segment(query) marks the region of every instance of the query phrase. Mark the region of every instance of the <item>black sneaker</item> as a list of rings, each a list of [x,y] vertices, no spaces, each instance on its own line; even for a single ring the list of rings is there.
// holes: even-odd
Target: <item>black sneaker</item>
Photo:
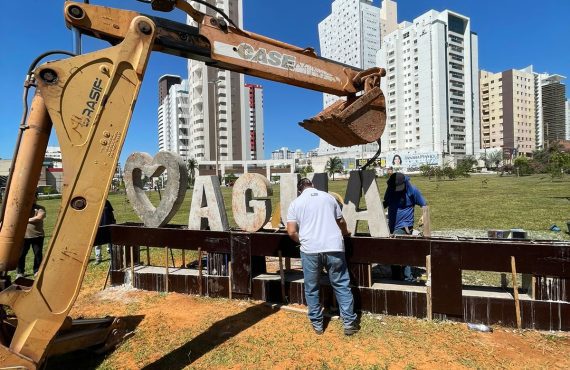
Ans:
[[[344,335],[349,336],[353,335],[359,331],[360,329],[359,325],[357,324],[353,324],[347,327],[344,327]]]

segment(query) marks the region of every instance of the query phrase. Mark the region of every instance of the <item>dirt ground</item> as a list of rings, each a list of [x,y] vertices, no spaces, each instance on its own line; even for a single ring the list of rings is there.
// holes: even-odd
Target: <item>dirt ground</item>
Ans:
[[[333,318],[328,324],[322,337],[314,334],[301,306],[294,306],[283,309],[269,307],[262,302],[204,298],[173,293],[168,294],[142,291],[121,287],[102,289],[105,276],[90,269],[79,297],[71,313],[73,317],[91,318],[109,316],[123,317],[135,333],[116,349],[103,355],[81,352],[48,359],[47,369],[242,369],[442,369],[496,368],[537,369],[570,369],[570,335],[566,333],[549,333],[533,331],[518,331],[508,328],[494,327],[494,333],[469,332],[465,323],[420,320],[411,318],[365,314],[361,320],[362,331],[351,337],[343,336],[341,323]]]

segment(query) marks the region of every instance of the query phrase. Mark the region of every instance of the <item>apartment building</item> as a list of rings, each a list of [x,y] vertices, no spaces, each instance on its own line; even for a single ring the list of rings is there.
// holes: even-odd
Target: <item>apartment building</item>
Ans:
[[[536,147],[535,118],[535,82],[534,75],[523,70],[509,70],[498,73],[493,73],[481,70],[480,75],[481,129],[481,141],[483,149],[501,148],[515,156],[531,156]]]
[[[217,159],[221,161],[244,160],[251,159],[248,95],[245,87],[243,75],[207,66],[202,62],[189,59],[188,68],[190,111],[190,157],[200,160],[212,161]],[[230,17],[234,23],[241,27],[243,23],[242,0],[207,0],[208,3],[217,7]],[[216,15],[213,10],[200,3],[192,3],[195,8],[210,15]],[[197,26],[194,21],[188,16],[187,24]]]
[[[380,23],[381,37],[389,34],[394,31],[398,29],[397,16],[397,5],[396,1],[390,0],[383,0],[381,4],[380,11]]]
[[[295,152],[291,151],[288,147],[282,147],[282,148],[272,151],[271,158],[272,160],[293,159],[295,158]]]
[[[565,86],[563,82],[566,78],[558,74],[540,73],[534,71],[534,67],[531,65],[521,70],[533,75],[534,79],[535,129],[535,143],[536,149],[543,149],[548,147],[548,143],[553,140],[563,140],[569,132],[566,128],[567,123],[566,114],[566,97]]]
[[[386,97],[387,107],[387,116],[386,127],[381,140],[383,152],[387,151],[386,156],[388,163],[395,154],[421,158],[435,158],[441,164],[446,156],[450,155],[457,159],[467,155],[476,155],[480,148],[478,36],[471,29],[470,18],[448,10],[440,12],[431,10],[412,21],[400,23],[397,30],[383,38],[381,50],[377,53],[377,65],[385,67],[388,75],[383,79],[381,86]]]
[[[177,76],[163,76],[159,81],[159,87],[168,85],[169,89],[166,93],[160,91],[159,95],[164,97],[158,108],[158,132],[159,150],[177,153],[182,159],[186,161],[190,158],[190,107],[188,93],[189,88],[187,80],[182,80]],[[174,83],[177,79],[180,83]]]
[[[331,6],[331,13],[319,23],[318,28],[321,55],[326,58],[358,68],[365,69],[376,67],[376,53],[380,48],[380,8],[373,6],[373,0],[334,0]],[[367,151],[375,153],[378,147],[376,143],[348,148],[339,149],[327,143],[321,139],[318,151],[320,156],[336,153],[340,151],[358,152]],[[390,3],[390,10],[383,13],[388,28],[397,23],[396,16],[397,8],[395,2],[390,0],[386,0],[382,3]],[[327,107],[339,98],[335,95],[323,94],[323,106]]]
[[[251,84],[245,84],[246,90],[248,92],[249,122],[249,145],[250,159],[253,160],[259,159],[260,160],[264,159],[264,131],[263,108],[263,88],[261,85]]]
[[[181,77],[176,75],[164,75],[159,78],[158,85],[158,104],[161,105],[164,99],[169,92],[171,86],[173,85],[180,84],[182,81]]]
[[[543,143],[548,147],[549,143],[555,141],[564,140],[566,137],[566,87],[564,83],[565,77],[560,75],[555,74],[541,79],[542,109],[542,127],[543,125],[542,139]]]
[[[567,100],[566,103],[565,108],[566,106],[566,140],[570,140],[570,100]]]

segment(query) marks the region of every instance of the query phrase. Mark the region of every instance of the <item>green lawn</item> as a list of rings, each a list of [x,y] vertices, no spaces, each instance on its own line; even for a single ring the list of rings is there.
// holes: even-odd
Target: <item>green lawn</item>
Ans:
[[[412,183],[421,190],[430,207],[432,230],[480,229],[499,229],[522,228],[528,231],[544,232],[553,238],[564,237],[568,240],[566,223],[570,221],[570,177],[553,181],[548,175],[540,175],[520,177],[489,175],[475,175],[468,178],[439,181],[422,177],[412,177]],[[109,199],[113,205],[117,222],[141,222],[132,210],[125,194],[111,194]],[[46,235],[50,237],[59,207],[59,199],[40,200],[46,208],[48,216],[46,223]],[[170,223],[187,225],[192,191],[189,190],[179,211]],[[235,226],[231,210],[231,188],[223,186],[222,191],[230,225]],[[329,190],[344,195],[347,184],[346,180],[329,181]],[[279,185],[273,185],[272,205],[276,205],[279,199]],[[385,178],[377,178],[377,184],[382,197],[386,187]],[[158,192],[152,191],[147,193],[154,204],[158,203]],[[548,228],[554,223],[563,230],[559,233],[549,232]]]
[[[476,230],[522,228],[529,231],[531,237],[538,239],[558,239],[569,240],[566,223],[570,221],[570,178],[552,180],[550,176],[540,175],[521,177],[489,175],[474,175],[468,178],[437,181],[418,176],[412,177],[412,181],[422,192],[430,207],[432,231],[446,231],[447,235],[462,232]],[[115,215],[118,223],[127,222],[140,222],[131,207],[125,194],[111,194],[109,198],[115,210]],[[46,207],[48,217],[45,222],[46,238],[46,245],[51,235],[60,203],[59,199],[40,200],[40,204]],[[188,221],[192,191],[189,190],[179,211],[170,223],[185,225]],[[230,225],[235,227],[231,209],[231,188],[223,186],[222,191]],[[329,181],[329,190],[344,195],[347,184],[346,180]],[[279,199],[279,185],[273,185],[272,205],[276,205]],[[377,178],[377,184],[382,197],[386,187],[385,178]],[[148,196],[155,205],[159,200],[158,192],[150,191]],[[552,224],[558,225],[563,231],[556,233],[548,230]],[[27,271],[31,270],[32,252],[28,256]]]

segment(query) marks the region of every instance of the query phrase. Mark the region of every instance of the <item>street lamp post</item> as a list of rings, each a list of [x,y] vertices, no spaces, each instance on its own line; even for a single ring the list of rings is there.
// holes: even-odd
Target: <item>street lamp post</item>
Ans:
[[[216,175],[220,180],[219,165],[219,127],[218,110],[219,108],[217,103],[218,101],[218,84],[221,80],[217,78],[217,79],[208,82],[209,84],[213,84],[214,88],[214,94],[215,110],[214,114],[215,132],[215,167]]]

